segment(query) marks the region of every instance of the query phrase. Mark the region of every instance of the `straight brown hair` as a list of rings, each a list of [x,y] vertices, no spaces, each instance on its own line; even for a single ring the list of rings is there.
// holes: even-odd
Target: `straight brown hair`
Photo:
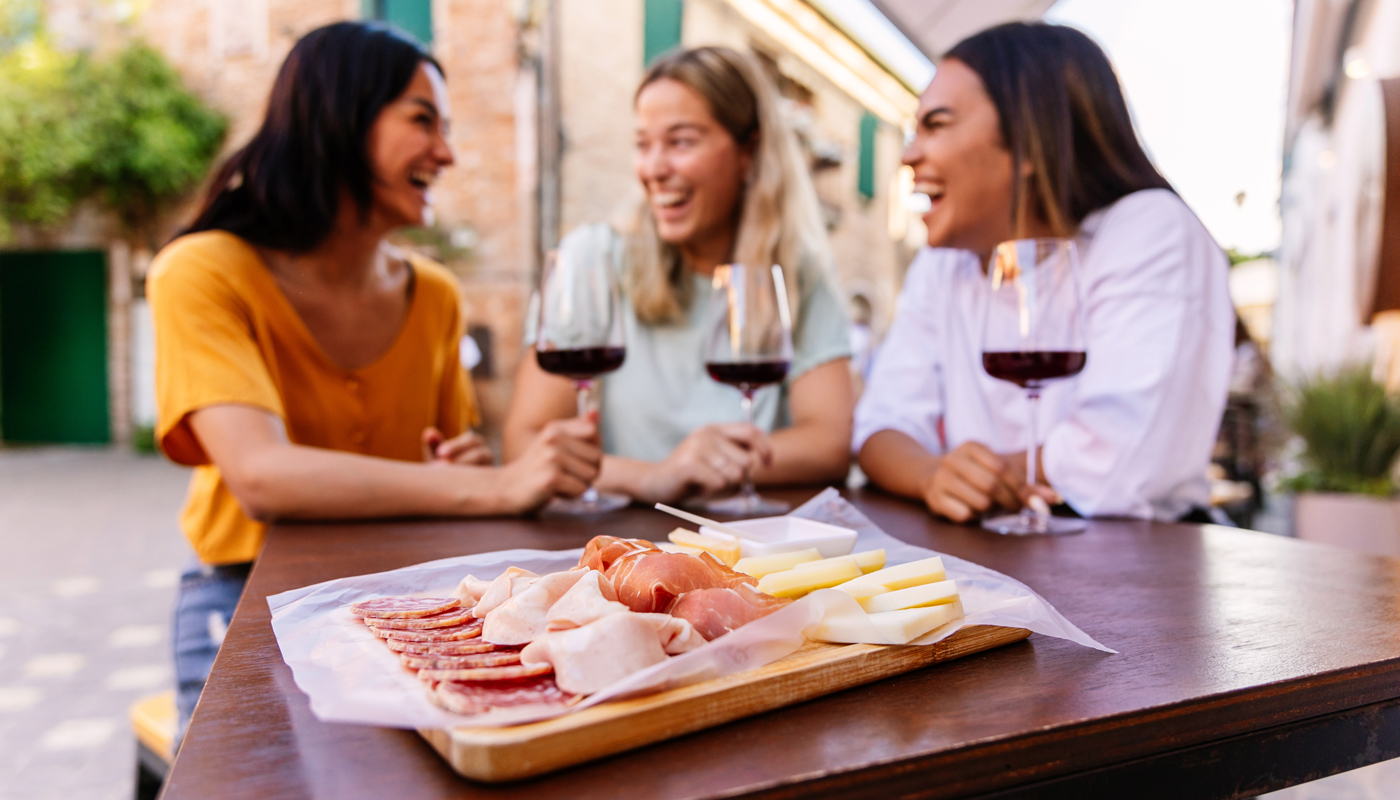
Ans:
[[[1014,174],[1021,176],[1026,163],[1031,171],[1013,186],[1013,225],[1020,234],[1028,212],[1039,215],[1060,236],[1072,235],[1087,215],[1137,191],[1154,188],[1175,191],[1153,165],[1137,138],[1117,77],[1105,53],[1086,35],[1070,27],[1034,22],[995,26],[963,40],[946,53],[944,59],[957,59],[978,74],[999,115],[1003,140],[1012,155]]]

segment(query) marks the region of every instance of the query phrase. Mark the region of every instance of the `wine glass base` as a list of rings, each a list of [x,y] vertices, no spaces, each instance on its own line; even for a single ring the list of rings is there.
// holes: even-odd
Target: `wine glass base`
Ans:
[[[784,514],[792,508],[787,502],[765,498],[757,494],[739,494],[731,497],[708,501],[698,505],[707,513],[735,517],[758,517]]]
[[[557,498],[544,507],[544,513],[575,516],[608,513],[628,506],[631,501],[629,497],[617,494],[598,492],[596,497],[591,499],[582,497],[567,499]]]
[[[1046,516],[1029,513],[1018,513],[983,519],[981,525],[984,529],[1005,535],[1063,535],[1079,533],[1087,529],[1087,521],[1079,518]]]

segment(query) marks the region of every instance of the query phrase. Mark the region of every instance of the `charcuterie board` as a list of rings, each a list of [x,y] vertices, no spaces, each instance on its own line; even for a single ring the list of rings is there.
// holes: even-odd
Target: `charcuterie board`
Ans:
[[[483,782],[499,782],[529,777],[685,734],[1018,641],[1031,635],[1027,629],[972,625],[935,644],[923,646],[835,645],[808,641],[800,650],[765,667],[636,698],[607,702],[549,720],[510,727],[419,730],[458,774]]]

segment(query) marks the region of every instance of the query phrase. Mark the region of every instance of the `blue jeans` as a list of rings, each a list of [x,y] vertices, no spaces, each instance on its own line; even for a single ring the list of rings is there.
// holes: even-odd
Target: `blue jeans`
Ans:
[[[211,669],[228,625],[239,600],[251,568],[251,563],[218,566],[211,566],[196,562],[182,573],[177,597],[172,638],[177,686],[177,707],[179,723],[176,747],[182,738]]]

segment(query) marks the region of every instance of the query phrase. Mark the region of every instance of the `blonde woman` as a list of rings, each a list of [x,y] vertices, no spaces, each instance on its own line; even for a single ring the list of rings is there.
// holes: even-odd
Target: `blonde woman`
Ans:
[[[831,276],[829,250],[816,196],[795,139],[780,117],[774,88],[754,60],[728,48],[708,47],[677,52],[652,65],[635,95],[636,174],[646,196],[635,227],[624,237],[605,225],[584,226],[563,238],[562,256],[610,253],[623,285],[627,347],[626,363],[601,381],[601,424],[605,455],[597,487],[649,502],[674,501],[695,494],[718,494],[737,486],[747,466],[759,485],[841,480],[847,472],[854,397],[848,369],[849,348],[845,315]],[[725,263],[782,264],[794,299],[794,360],[785,383],[758,392],[753,426],[743,424],[739,392],[710,380],[704,369],[704,328],[711,275]],[[576,414],[573,383],[542,371],[532,356],[522,362],[505,431],[505,458],[514,458],[547,423]]]

